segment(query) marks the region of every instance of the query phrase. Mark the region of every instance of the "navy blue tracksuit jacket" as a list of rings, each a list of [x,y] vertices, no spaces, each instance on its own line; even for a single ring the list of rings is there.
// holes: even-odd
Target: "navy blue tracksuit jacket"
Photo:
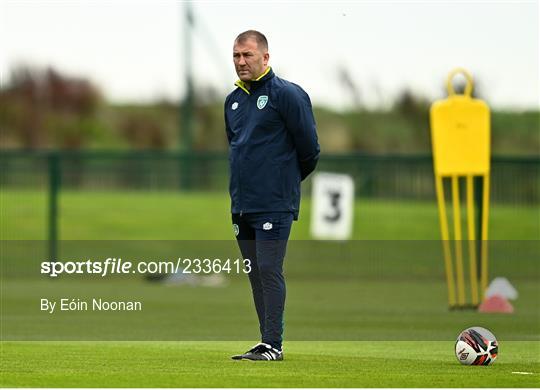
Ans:
[[[283,318],[286,290],[283,272],[283,262],[292,221],[298,218],[300,198],[300,182],[314,170],[319,156],[319,148],[310,98],[298,85],[278,78],[269,67],[257,80],[251,81],[249,91],[241,81],[236,82],[237,88],[225,100],[225,114],[226,130],[229,143],[230,173],[230,188],[232,219],[236,236],[244,259],[249,259],[251,263],[249,278],[259,323],[262,341],[277,349],[281,349],[283,336]]]
[[[268,212],[293,212],[296,220],[299,212],[300,194],[300,182],[313,171],[317,163],[320,151],[310,99],[306,92],[299,86],[276,76],[270,67],[257,81],[251,81],[249,92],[240,80],[235,84],[239,87],[226,97],[225,106],[225,122],[229,145],[231,210],[233,214]]]

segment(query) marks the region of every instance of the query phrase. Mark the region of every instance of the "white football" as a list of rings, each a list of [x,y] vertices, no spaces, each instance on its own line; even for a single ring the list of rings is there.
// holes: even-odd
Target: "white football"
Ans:
[[[462,365],[490,365],[496,360],[498,352],[498,343],[494,335],[487,329],[480,327],[471,327],[461,332],[456,341],[455,348],[455,353],[458,360]]]

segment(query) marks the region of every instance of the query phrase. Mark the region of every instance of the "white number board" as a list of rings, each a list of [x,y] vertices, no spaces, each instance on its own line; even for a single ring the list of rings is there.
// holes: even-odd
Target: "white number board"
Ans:
[[[323,173],[316,173],[313,178],[312,199],[311,234],[315,239],[325,239],[346,240],[350,238],[352,232],[354,203],[354,183],[351,176],[343,174]]]

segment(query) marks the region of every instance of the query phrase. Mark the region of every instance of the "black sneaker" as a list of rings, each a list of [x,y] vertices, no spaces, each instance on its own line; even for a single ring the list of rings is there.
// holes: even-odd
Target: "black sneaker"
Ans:
[[[283,351],[272,347],[268,344],[263,343],[259,343],[251,349],[245,353],[240,355],[235,355],[231,358],[235,360],[240,360],[244,359],[249,360],[258,360],[269,361],[274,360],[279,361],[283,360]]]

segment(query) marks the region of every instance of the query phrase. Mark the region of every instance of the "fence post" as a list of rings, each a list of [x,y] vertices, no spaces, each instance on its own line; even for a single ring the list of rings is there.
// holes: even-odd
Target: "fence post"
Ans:
[[[61,175],[60,166],[60,157],[58,152],[51,152],[48,156],[49,190],[49,204],[48,227],[49,258],[49,261],[54,262],[57,260],[58,240],[58,195],[60,188]]]
[[[181,190],[186,191],[191,190],[192,184],[192,176],[193,162],[192,160],[194,157],[190,150],[185,150],[180,152],[179,151],[180,173],[180,179],[181,183],[180,184]]]

